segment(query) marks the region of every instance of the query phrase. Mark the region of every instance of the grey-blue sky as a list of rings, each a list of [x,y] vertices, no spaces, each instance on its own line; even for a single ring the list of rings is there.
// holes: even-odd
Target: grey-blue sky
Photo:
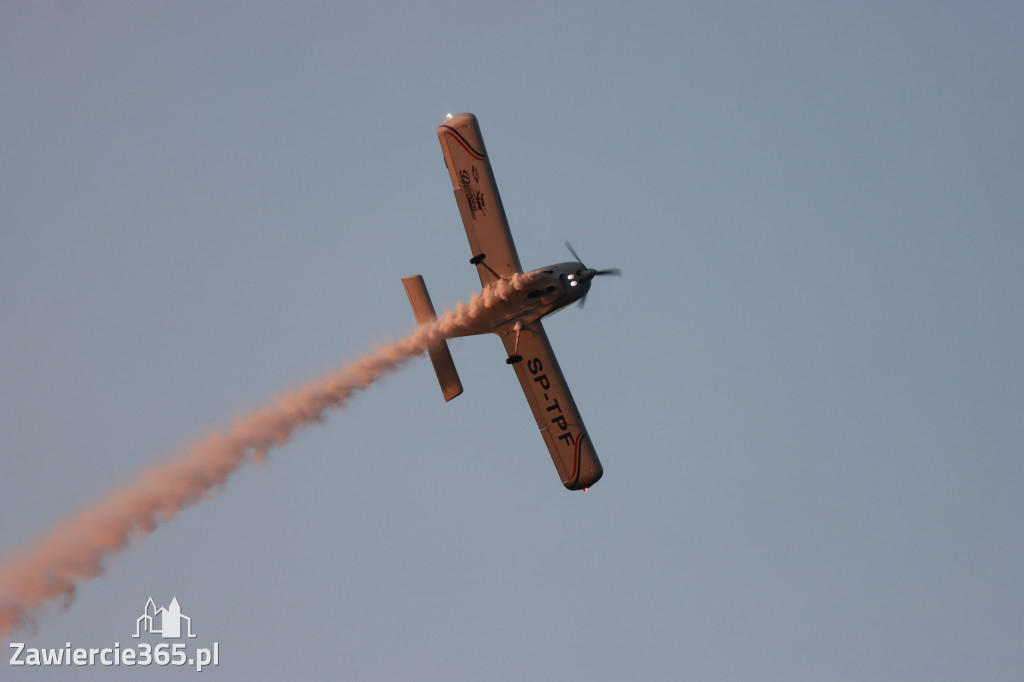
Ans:
[[[478,114],[522,259],[527,268],[565,259],[567,237],[590,265],[623,267],[626,277],[598,281],[586,309],[553,317],[548,330],[608,472],[585,496],[562,491],[496,339],[467,339],[452,345],[467,394],[445,406],[427,362],[388,379],[356,402],[112,562],[106,575],[86,585],[68,613],[42,619],[35,646],[101,646],[127,638],[146,598],[178,598],[204,638],[220,640],[225,680],[290,673],[365,678],[1009,679],[1022,668],[1022,426],[1022,109],[1021,8],[1010,3],[734,4],[371,4],[96,5],[5,3],[0,10],[0,82],[4,98],[0,174],[0,435],[0,548],[20,544],[155,458],[268,397],[412,327],[400,277],[422,272],[438,305],[464,298],[477,284],[433,129],[448,110]],[[110,670],[77,670],[76,677],[106,679]]]

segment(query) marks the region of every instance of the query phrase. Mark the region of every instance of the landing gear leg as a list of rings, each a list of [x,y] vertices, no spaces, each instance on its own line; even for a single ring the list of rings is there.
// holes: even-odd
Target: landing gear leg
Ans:
[[[478,265],[482,264],[495,278],[500,280],[502,278],[484,261],[487,254],[481,253],[471,258],[469,262],[474,265]]]
[[[520,334],[522,327],[521,322],[516,322],[514,328],[516,336],[515,337],[515,342],[513,350],[513,354],[506,359],[506,364],[512,365],[522,361],[522,356],[517,353]]]

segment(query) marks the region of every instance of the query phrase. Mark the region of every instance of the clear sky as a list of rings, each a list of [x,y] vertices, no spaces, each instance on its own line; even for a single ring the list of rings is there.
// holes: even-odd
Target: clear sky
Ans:
[[[1018,2],[80,3],[3,1],[0,13],[0,550],[20,546],[118,483],[240,413],[414,328],[400,277],[422,273],[438,307],[453,305],[479,287],[434,129],[448,111],[477,113],[524,267],[568,260],[567,238],[590,267],[622,267],[625,277],[596,280],[587,304],[552,317],[546,327],[606,471],[589,493],[564,491],[496,337],[469,338],[451,344],[466,394],[446,405],[426,360],[390,377],[113,560],[67,609],[10,638],[33,647],[127,647],[148,597],[164,607],[176,596],[203,647],[219,642],[218,679],[495,680],[1016,680],[1024,668],[1024,323],[1024,10]],[[83,668],[65,672],[9,668],[6,642],[2,679],[133,679],[182,673],[173,669]]]

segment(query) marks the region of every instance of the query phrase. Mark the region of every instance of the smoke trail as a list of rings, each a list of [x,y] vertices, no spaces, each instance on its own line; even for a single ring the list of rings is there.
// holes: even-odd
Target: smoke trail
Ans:
[[[134,481],[115,489],[98,502],[61,522],[47,535],[32,545],[11,553],[0,567],[0,638],[18,628],[33,625],[33,612],[50,600],[61,599],[62,608],[70,605],[78,585],[101,574],[107,558],[136,542],[140,542],[159,525],[224,483],[228,477],[249,459],[261,459],[271,447],[283,445],[298,428],[323,420],[326,411],[342,407],[348,398],[419,353],[433,341],[470,322],[523,285],[523,278],[515,277],[472,297],[467,305],[458,304],[455,311],[447,311],[437,321],[422,326],[402,340],[380,348],[337,371],[283,395],[256,412],[236,418],[228,430],[209,434],[168,462],[143,471]]]

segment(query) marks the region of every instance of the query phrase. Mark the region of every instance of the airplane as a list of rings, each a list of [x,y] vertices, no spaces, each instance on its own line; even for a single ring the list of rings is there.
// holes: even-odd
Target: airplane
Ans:
[[[586,490],[600,479],[604,472],[540,320],[579,301],[581,306],[595,276],[622,274],[619,269],[594,270],[585,266],[567,241],[566,246],[576,259],[523,273],[476,117],[469,113],[450,115],[436,129],[473,256],[469,262],[475,266],[484,289],[515,275],[522,275],[527,283],[493,309],[492,315],[454,329],[446,338],[492,333],[499,335],[508,354],[506,362],[514,368],[563,485],[569,490]],[[464,391],[445,338],[427,348],[446,402]],[[416,275],[402,280],[418,324],[423,325],[437,318],[422,276]]]

